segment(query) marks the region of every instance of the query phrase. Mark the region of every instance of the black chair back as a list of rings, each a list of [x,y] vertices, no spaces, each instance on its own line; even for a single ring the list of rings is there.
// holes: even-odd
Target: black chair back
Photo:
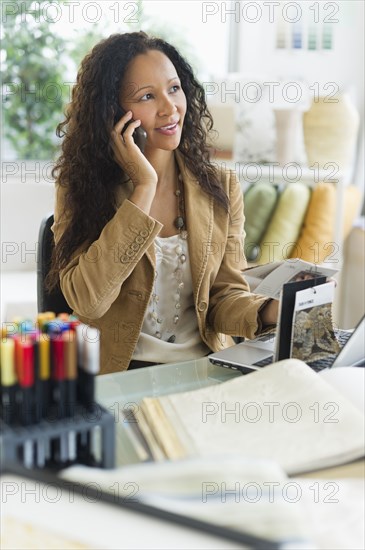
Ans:
[[[53,232],[51,230],[54,220],[53,214],[50,214],[42,220],[39,232],[38,243],[37,274],[37,298],[38,312],[52,311],[57,314],[62,313],[73,313],[71,309],[62,293],[61,289],[59,285],[51,292],[46,291],[45,286],[45,280],[50,268],[52,255],[54,244]]]

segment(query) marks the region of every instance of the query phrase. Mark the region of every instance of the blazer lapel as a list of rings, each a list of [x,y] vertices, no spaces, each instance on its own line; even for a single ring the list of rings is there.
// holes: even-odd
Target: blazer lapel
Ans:
[[[205,193],[201,188],[197,180],[185,165],[184,157],[176,150],[175,155],[184,184],[185,208],[186,222],[188,234],[188,245],[194,294],[198,292],[205,270],[211,245],[213,226],[213,198]]]

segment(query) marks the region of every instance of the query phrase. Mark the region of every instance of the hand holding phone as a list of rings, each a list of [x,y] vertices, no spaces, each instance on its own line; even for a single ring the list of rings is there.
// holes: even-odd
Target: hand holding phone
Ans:
[[[140,127],[136,128],[132,135],[134,141],[143,154],[144,151],[147,135],[144,129],[140,126]],[[118,107],[115,115],[114,122],[115,126],[119,121],[126,113],[121,107]],[[132,119],[126,123],[122,131],[122,136],[130,124],[135,121]]]
[[[158,179],[157,174],[154,168],[143,153],[147,137],[145,130],[140,125],[140,121],[133,120],[131,110],[126,114],[122,108],[118,107],[114,119],[114,127],[111,136],[111,144],[114,154],[114,160],[118,164],[133,183],[135,188],[144,189],[149,196],[153,196],[155,191]],[[153,190],[153,195],[150,194]]]

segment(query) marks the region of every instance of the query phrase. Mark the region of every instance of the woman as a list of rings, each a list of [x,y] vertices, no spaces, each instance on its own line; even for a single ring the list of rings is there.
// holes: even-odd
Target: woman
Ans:
[[[143,32],[114,35],[96,45],[82,62],[66,118],[58,127],[58,135],[64,135],[62,154],[55,168],[58,179],[54,231],[56,245],[49,285],[55,284],[59,275],[62,290],[69,304],[83,322],[97,326],[101,332],[101,374],[158,363],[193,359],[233,344],[232,336],[254,337],[277,321],[277,302],[251,293],[241,271],[247,267],[243,252],[243,211],[240,187],[233,172],[217,170],[210,162],[206,144],[207,130],[212,129],[212,120],[206,105],[203,88],[198,84],[189,65],[172,46],[162,40],[150,38]],[[135,142],[138,127],[143,127],[146,137],[144,154]]]

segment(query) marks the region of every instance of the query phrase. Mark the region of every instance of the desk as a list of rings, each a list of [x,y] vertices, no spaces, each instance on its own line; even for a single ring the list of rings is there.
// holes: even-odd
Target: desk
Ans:
[[[244,547],[231,541],[223,541],[206,533],[189,530],[178,525],[168,524],[155,518],[139,516],[128,510],[117,509],[106,504],[99,507],[98,503],[86,498],[69,497],[67,493],[62,495],[63,499],[49,504],[54,496],[50,491],[47,499],[41,498],[35,505],[34,483],[30,485],[30,496],[25,500],[19,490],[19,481],[10,477],[6,482],[17,483],[18,491],[2,511],[8,514],[8,519],[16,518],[7,530],[10,545],[3,545],[3,548],[30,548],[35,546],[14,546],[16,535],[24,533],[29,525],[39,528],[38,536],[49,543],[48,526],[53,526],[59,543],[53,548],[106,548],[110,549],[151,548],[176,548],[235,549]],[[132,464],[139,461],[127,439],[120,412],[124,409],[138,407],[143,397],[163,395],[191,390],[221,383],[243,375],[235,371],[213,365],[204,357],[195,361],[150,367],[133,371],[99,376],[97,380],[97,400],[107,408],[116,418],[118,457],[118,465]],[[336,495],[340,496],[337,504],[320,502],[313,505],[313,478],[332,480],[349,477],[364,478],[363,460],[347,465],[302,475],[305,491],[301,504],[307,511],[310,531],[314,533],[319,548],[328,550],[354,548],[363,548],[362,528],[363,518],[361,499],[361,482],[352,479],[340,485]],[[332,486],[324,494],[329,497]],[[51,547],[43,542],[42,548]],[[72,545],[66,545],[70,541],[74,541]]]
[[[363,495],[364,459],[332,468],[309,472],[292,478],[292,482],[300,484],[303,490],[301,505],[306,512],[309,524],[308,531],[313,533],[319,548],[327,549],[342,548],[362,548],[364,543],[363,534]],[[243,376],[238,372],[211,364],[206,357],[198,360],[166,365],[161,365],[128,372],[100,376],[97,381],[97,400],[115,414],[127,407],[138,407],[143,397],[151,396],[153,397],[192,390],[214,385]],[[117,461],[119,465],[138,462],[136,455],[130,445],[122,421],[116,424],[117,430]],[[322,490],[322,498],[314,502],[314,490],[317,485]],[[331,490],[335,490],[337,498],[325,500]]]
[[[292,478],[293,483],[300,483],[303,490],[301,505],[306,512],[310,525],[308,531],[314,533],[319,548],[363,548],[363,496],[364,459],[348,464],[306,473]],[[151,396],[155,397],[172,393],[178,393],[221,383],[243,375],[238,372],[211,364],[206,357],[198,360],[166,365],[161,365],[128,372],[100,376],[97,381],[97,400],[115,414],[127,407],[138,407],[143,397]],[[116,426],[117,430],[117,461],[119,465],[139,462],[127,439],[123,422],[118,422]],[[322,490],[322,497],[314,503],[314,491],[316,484]],[[333,488],[336,492],[335,500],[326,499]]]
[[[129,442],[123,420],[122,412],[131,409],[138,407],[143,397],[153,397],[192,390],[221,383],[243,375],[237,371],[223,368],[212,364],[206,357],[181,363],[159,365],[130,371],[104,375],[97,377],[96,394],[96,400],[108,410],[114,417],[116,421],[117,442],[117,466],[135,463],[139,460]]]
[[[120,466],[139,462],[137,456],[129,442],[121,411],[138,407],[143,397],[153,397],[192,390],[214,385],[243,376],[237,371],[214,365],[205,357],[200,359],[181,363],[159,365],[130,371],[104,375],[97,378],[96,393],[98,402],[108,409],[114,416],[116,421],[117,443],[117,466]],[[364,459],[337,467],[299,475],[304,478],[364,478]]]

